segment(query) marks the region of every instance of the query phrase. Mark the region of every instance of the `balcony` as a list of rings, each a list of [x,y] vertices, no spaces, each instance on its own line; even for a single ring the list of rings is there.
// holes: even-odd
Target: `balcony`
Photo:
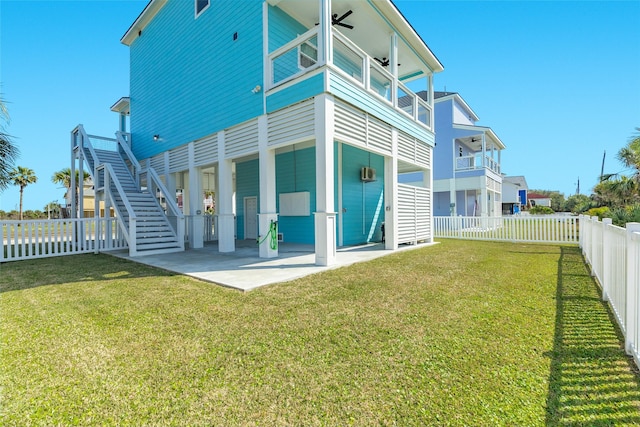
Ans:
[[[458,172],[487,169],[499,175],[500,175],[500,164],[494,159],[488,156],[484,156],[484,163],[482,153],[476,153],[476,154],[458,157],[455,160],[455,171]]]
[[[325,63],[318,51],[319,27],[314,27],[271,53],[268,57],[270,78],[267,84],[267,90],[272,90],[306,76],[324,72],[328,69],[345,77],[347,81],[362,89],[401,114],[431,130],[433,121],[433,110],[429,90],[420,91],[422,97],[415,93],[381,65],[377,59],[371,56],[334,28],[331,29],[332,48],[331,55],[332,61]],[[428,85],[432,84],[429,76]]]

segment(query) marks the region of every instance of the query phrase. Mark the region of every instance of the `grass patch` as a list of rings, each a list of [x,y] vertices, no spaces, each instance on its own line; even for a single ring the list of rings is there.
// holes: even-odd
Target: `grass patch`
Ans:
[[[81,255],[4,264],[0,266],[0,423],[7,425],[383,425],[631,425],[640,423],[640,387],[605,308],[597,299],[596,289],[575,247],[447,240],[437,246],[389,255],[376,260],[245,293],[241,293],[105,255]]]

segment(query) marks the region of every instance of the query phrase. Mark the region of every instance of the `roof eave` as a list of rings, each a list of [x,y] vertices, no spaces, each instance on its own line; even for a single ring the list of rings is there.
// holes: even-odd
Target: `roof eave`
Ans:
[[[453,127],[455,129],[460,129],[464,130],[475,131],[487,134],[491,139],[495,142],[499,149],[506,149],[505,145],[495,133],[491,128],[483,126],[471,125],[455,124],[454,122]]]
[[[440,72],[444,70],[444,66],[442,64],[418,33],[391,0],[371,0],[375,4],[391,22],[396,29],[398,29],[405,38],[416,51],[420,55],[426,60],[428,65],[434,73]]]
[[[145,8],[134,22],[121,39],[121,43],[130,46],[133,42],[140,34],[140,33],[153,18],[162,7],[166,4],[167,0],[150,0]]]

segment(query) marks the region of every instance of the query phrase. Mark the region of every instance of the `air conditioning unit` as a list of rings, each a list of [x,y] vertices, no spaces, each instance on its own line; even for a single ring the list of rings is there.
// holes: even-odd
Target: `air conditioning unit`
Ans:
[[[368,167],[363,167],[361,170],[361,181],[366,182],[371,182],[376,180],[376,173],[375,169]]]

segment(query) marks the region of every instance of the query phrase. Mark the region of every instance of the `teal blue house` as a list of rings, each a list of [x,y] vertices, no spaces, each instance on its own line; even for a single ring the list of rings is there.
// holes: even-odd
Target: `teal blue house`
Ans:
[[[151,0],[120,41],[130,48],[130,95],[111,107],[122,117],[118,139],[135,160],[125,158],[125,163],[138,185],[165,194],[179,193],[179,210],[189,217],[196,217],[214,205],[219,251],[234,252],[237,239],[260,239],[276,231],[280,240],[314,245],[317,265],[333,264],[337,247],[383,241],[381,229],[384,222],[384,243],[387,249],[432,240],[432,153],[434,144],[433,75],[444,68],[391,0]],[[186,226],[191,246],[202,246],[202,225],[195,219]],[[399,174],[422,171],[423,181],[409,185],[397,183]],[[260,245],[260,257],[278,257],[278,251],[266,241]],[[175,231],[179,230],[180,213],[167,220]],[[141,217],[130,204],[139,225]],[[163,203],[173,204],[170,196]]]

